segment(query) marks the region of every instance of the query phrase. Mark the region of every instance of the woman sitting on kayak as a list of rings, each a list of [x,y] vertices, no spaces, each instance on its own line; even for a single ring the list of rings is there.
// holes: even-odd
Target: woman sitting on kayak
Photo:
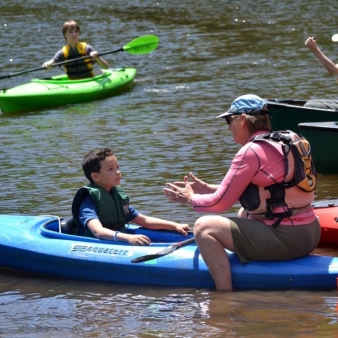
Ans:
[[[93,49],[95,48],[84,42],[79,42],[80,29],[79,24],[75,21],[71,20],[65,22],[62,28],[62,33],[67,43],[67,45],[57,52],[52,59],[44,63],[43,67],[47,69],[52,69],[53,64],[85,56],[89,58],[77,61],[76,61],[65,64],[66,72],[69,79],[80,79],[89,78],[94,76],[93,63],[97,63],[101,68],[106,69],[110,66],[108,64],[105,60],[98,56],[98,52]]]
[[[290,154],[285,156],[283,143],[274,141],[279,134],[278,140],[283,140],[284,134],[280,132],[270,133],[271,128],[269,112],[265,101],[255,95],[249,94],[237,98],[232,104],[229,110],[217,117],[225,118],[235,141],[243,146],[233,158],[231,165],[220,185],[207,184],[190,173],[191,183],[186,175],[183,182],[166,183],[169,188],[163,189],[166,196],[172,201],[191,205],[196,212],[211,213],[221,213],[229,209],[239,200],[242,206],[237,217],[225,217],[220,215],[201,216],[195,223],[194,230],[195,240],[202,256],[209,269],[218,290],[232,290],[231,268],[225,248],[236,253],[242,263],[256,260],[261,261],[278,261],[299,258],[308,254],[316,248],[320,238],[321,230],[312,206],[315,185],[309,180],[309,189],[301,188],[295,178],[297,157]],[[270,138],[262,139],[263,135]],[[297,135],[292,132],[288,135]]]

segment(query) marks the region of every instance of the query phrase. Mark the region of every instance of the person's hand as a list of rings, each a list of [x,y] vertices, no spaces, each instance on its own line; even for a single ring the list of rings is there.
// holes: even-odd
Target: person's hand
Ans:
[[[150,245],[151,241],[147,236],[143,235],[130,235],[128,238],[128,243],[131,245]]]
[[[49,70],[52,69],[52,65],[53,63],[49,61],[48,61],[44,63],[43,63],[42,67]]]
[[[203,181],[199,179],[191,172],[189,173],[189,177],[192,181],[190,184],[191,188],[192,188],[194,193],[199,194],[205,194],[210,193],[210,190],[208,188],[208,184]],[[185,182],[183,181],[175,181],[173,184],[179,187],[185,187]]]
[[[188,176],[184,176],[184,187],[170,183],[166,183],[166,185],[170,188],[164,188],[163,191],[165,195],[169,200],[178,202],[182,204],[191,204],[192,196],[194,195],[194,191],[189,181]]]
[[[98,52],[96,51],[92,51],[90,54],[91,58],[95,59],[93,60],[97,59],[98,55]]]
[[[188,235],[187,231],[192,231],[192,230],[188,224],[183,224],[177,223],[177,225],[175,227],[175,231],[179,232],[186,236]]]
[[[317,46],[316,39],[314,37],[310,37],[305,41],[305,45],[312,51],[316,50],[318,48]]]

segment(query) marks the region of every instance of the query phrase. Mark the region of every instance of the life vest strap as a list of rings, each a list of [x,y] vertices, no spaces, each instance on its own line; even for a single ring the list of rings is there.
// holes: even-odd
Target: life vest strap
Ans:
[[[251,214],[249,213],[250,218],[257,219],[271,219],[271,215],[275,218],[277,217],[279,218],[283,216],[285,216],[281,219],[286,218],[288,218],[308,211],[312,209],[312,205],[308,205],[303,207],[289,209],[286,211],[278,213],[271,213],[273,214],[268,215],[268,213],[255,214]]]

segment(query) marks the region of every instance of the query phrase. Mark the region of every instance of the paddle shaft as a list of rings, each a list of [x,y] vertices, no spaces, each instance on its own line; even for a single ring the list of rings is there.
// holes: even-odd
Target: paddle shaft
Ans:
[[[133,40],[123,47],[115,50],[100,53],[96,56],[99,56],[125,51],[131,54],[143,54],[148,53],[156,49],[159,41],[158,37],[153,35],[142,36],[137,38]],[[0,77],[0,80],[3,79],[25,74],[46,69],[45,67],[41,66],[41,67],[28,70],[16,73],[10,74],[5,75]],[[81,57],[72,59],[57,63],[52,65],[52,67],[62,66],[62,65],[90,58],[90,56],[83,56]]]
[[[179,249],[195,242],[195,238],[193,236],[192,238],[185,240],[184,241],[172,244],[165,249],[157,253],[143,256],[136,258],[131,261],[133,263],[139,263],[144,262],[162,257],[171,253]]]
[[[33,72],[42,70],[46,70],[46,68],[42,66],[41,67],[28,70],[16,73],[10,74],[5,75],[0,77],[0,81],[1,79],[10,78],[16,76],[25,74]],[[74,62],[79,61],[90,58],[90,56],[84,56],[82,57],[81,57],[64,61],[59,63],[53,64],[52,67],[54,67],[61,66],[65,64]],[[102,53],[98,54],[98,56],[100,56],[108,54],[116,53],[124,50],[123,48],[119,48],[119,49]]]
[[[176,243],[176,247],[175,251],[176,250],[183,247],[193,243],[195,242],[195,238],[193,236],[192,238],[185,240],[181,242]]]
[[[22,75],[28,73],[37,71],[42,70],[46,70],[46,68],[42,66],[41,67],[24,71],[16,73],[10,74],[4,75],[6,76],[1,76],[0,79],[10,78],[18,75]],[[82,57],[76,58],[68,60],[58,63],[52,65],[52,67],[62,66],[62,65],[78,61],[82,61],[82,60],[90,58],[90,56],[84,56]],[[124,49],[123,48],[119,48],[119,49],[101,53],[100,53],[96,56],[100,56],[115,53],[122,51],[124,51]]]
[[[80,57],[72,59],[57,63],[52,65],[52,67],[62,66],[62,65],[74,62],[81,61],[85,59],[92,58],[89,56],[83,56],[81,57]],[[120,49],[110,51],[97,54],[97,56],[100,56],[115,53],[122,51],[124,51],[124,49],[122,48],[118,48]],[[45,69],[44,67],[41,68]]]

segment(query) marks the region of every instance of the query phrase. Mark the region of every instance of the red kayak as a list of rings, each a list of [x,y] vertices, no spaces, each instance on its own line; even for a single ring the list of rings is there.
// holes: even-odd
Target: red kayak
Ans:
[[[316,215],[318,216],[321,227],[321,237],[319,245],[338,245],[338,198],[333,198],[331,199],[318,201],[313,203]]]

